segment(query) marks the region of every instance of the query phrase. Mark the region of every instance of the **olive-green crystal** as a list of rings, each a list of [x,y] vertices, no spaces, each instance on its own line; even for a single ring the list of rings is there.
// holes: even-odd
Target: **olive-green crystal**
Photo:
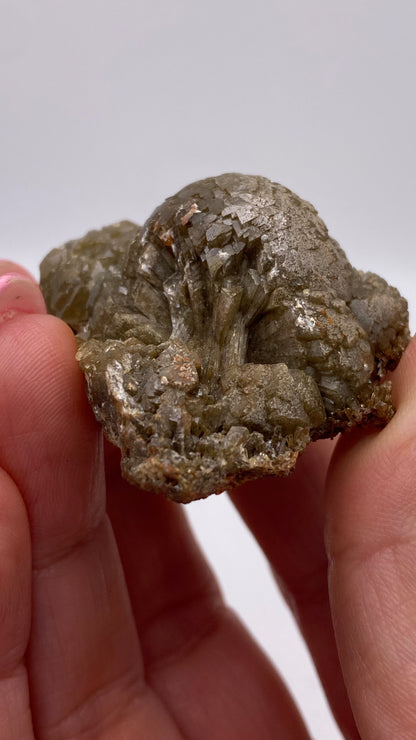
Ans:
[[[122,473],[129,482],[181,502],[188,502],[265,475],[286,475],[293,470],[298,456],[311,440],[330,436],[356,425],[385,424],[393,414],[390,382],[379,383],[387,371],[395,367],[409,339],[407,303],[383,278],[353,268],[312,205],[282,186],[262,177],[227,174],[190,184],[157,208],[142,228],[126,220],[92,232],[49,253],[41,263],[41,285],[49,311],[65,320],[77,334],[79,363],[85,375],[89,400],[108,438],[122,450]]]

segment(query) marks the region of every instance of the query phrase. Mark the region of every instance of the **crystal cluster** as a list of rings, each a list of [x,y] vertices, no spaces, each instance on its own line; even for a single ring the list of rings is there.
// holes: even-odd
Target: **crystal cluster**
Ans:
[[[126,220],[93,232],[50,252],[41,264],[41,286],[50,312],[64,319],[78,336],[78,359],[86,378],[88,398],[108,438],[122,450],[122,474],[133,484],[183,503],[204,497],[260,476],[290,474],[300,453],[311,440],[332,435],[358,424],[385,424],[393,414],[390,383],[379,384],[386,371],[395,367],[409,339],[407,302],[379,276],[355,270],[312,206],[287,189],[262,177],[227,174],[190,184],[157,208],[142,228]]]

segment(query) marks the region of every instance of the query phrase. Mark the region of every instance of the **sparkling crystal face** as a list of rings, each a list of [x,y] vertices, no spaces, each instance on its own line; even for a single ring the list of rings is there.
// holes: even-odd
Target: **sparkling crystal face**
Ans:
[[[312,439],[334,434],[356,424],[385,423],[392,415],[389,383],[378,385],[386,370],[395,366],[409,338],[406,301],[380,277],[355,270],[314,209],[289,190],[262,177],[227,174],[190,184],[155,210],[142,229],[127,221],[112,225],[51,252],[41,265],[41,283],[50,311],[64,319],[76,331],[79,344],[78,358],[86,376],[89,399],[108,437],[122,449],[122,472],[129,481],[183,503],[228,488],[248,479],[272,474],[285,475],[293,469],[298,455]]]

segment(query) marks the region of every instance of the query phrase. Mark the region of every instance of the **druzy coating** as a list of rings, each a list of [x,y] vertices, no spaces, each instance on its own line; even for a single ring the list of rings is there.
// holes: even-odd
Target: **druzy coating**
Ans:
[[[358,424],[385,424],[393,414],[390,383],[378,383],[397,363],[409,339],[407,302],[379,276],[355,270],[312,206],[287,189],[262,177],[227,174],[190,184],[156,209],[142,228],[126,221],[95,231],[52,251],[41,264],[41,285],[49,310],[67,322],[77,334],[79,362],[86,376],[88,396],[108,438],[122,450],[122,474],[131,482],[180,502],[188,502],[265,475],[286,475],[293,470],[297,457],[311,440],[332,435]]]

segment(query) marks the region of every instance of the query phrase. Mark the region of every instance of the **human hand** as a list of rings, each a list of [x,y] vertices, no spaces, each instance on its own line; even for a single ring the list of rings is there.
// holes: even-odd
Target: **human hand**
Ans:
[[[85,396],[83,378],[74,359],[75,345],[71,331],[59,320],[46,314],[38,291],[30,284],[0,279],[0,736],[2,740],[133,739],[153,740],[308,739],[307,729],[277,673],[238,620],[224,605],[215,579],[193,539],[181,507],[131,487],[120,478],[117,451],[104,443]],[[405,740],[416,737],[416,597],[413,586],[416,561],[415,510],[412,475],[416,464],[416,389],[415,384],[416,346],[413,341],[395,375],[397,415],[383,432],[352,433],[341,440],[330,463],[327,488],[324,481],[334,444],[322,441],[308,447],[291,478],[250,483],[231,496],[262,546],[309,645],[334,712],[347,738]],[[16,292],[23,296],[22,311],[3,311],[16,303]],[[0,261],[0,274],[22,269]],[[350,701],[361,733],[355,728]]]

